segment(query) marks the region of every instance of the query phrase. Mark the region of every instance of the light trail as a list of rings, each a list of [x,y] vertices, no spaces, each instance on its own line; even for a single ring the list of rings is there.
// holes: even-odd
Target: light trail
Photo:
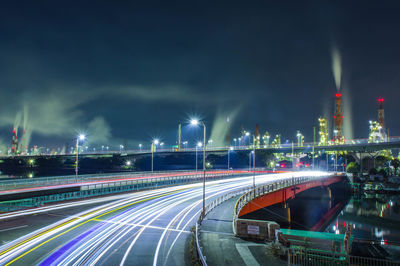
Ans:
[[[201,210],[202,184],[197,183],[146,191],[138,192],[73,203],[64,203],[28,211],[27,214],[21,212],[0,216],[0,219],[17,219],[23,215],[38,214],[65,208],[81,208],[89,204],[99,204],[99,206],[89,208],[32,232],[26,236],[14,240],[0,247],[0,265],[20,264],[65,265],[100,264],[116,264],[125,265],[134,263],[139,264],[136,259],[145,249],[147,255],[142,255],[143,264],[166,264],[172,251],[183,257],[183,251],[176,247],[176,243],[185,243],[190,231]],[[252,177],[247,176],[207,182],[206,195],[207,201],[224,194],[252,185]],[[279,180],[303,176],[327,176],[326,172],[297,172],[289,173],[264,175],[256,176],[257,184],[268,183]],[[168,237],[173,234],[173,239]],[[36,258],[42,258],[39,262]]]

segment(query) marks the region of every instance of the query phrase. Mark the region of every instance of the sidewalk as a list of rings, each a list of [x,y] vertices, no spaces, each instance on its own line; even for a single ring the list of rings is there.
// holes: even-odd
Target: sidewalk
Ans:
[[[200,239],[203,249],[203,254],[206,258],[207,265],[227,265],[231,266],[242,265],[282,265],[282,261],[280,261],[268,254],[268,248],[269,244],[246,241],[234,236],[233,229],[233,223],[234,207],[240,195],[224,202],[211,211],[206,217],[199,229],[200,231]]]

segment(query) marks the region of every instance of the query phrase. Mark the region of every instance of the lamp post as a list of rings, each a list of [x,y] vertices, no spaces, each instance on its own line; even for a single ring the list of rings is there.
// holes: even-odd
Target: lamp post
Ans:
[[[141,153],[142,150],[142,144],[139,144],[139,149]]]
[[[250,147],[250,134],[251,133],[247,132],[246,131],[245,136],[249,137],[248,138],[248,144]]]
[[[202,217],[206,216],[205,215],[205,190],[206,172],[206,162],[205,164],[206,158],[206,128],[205,123],[196,119],[192,119],[190,123],[193,125],[198,125],[200,122],[203,127],[203,200]]]
[[[208,139],[208,143],[211,149],[212,149],[212,145],[213,141],[211,138],[209,141]]]
[[[253,189],[255,189],[255,138],[256,138],[254,134],[252,135],[253,137],[253,149],[251,153],[253,154]],[[248,132],[246,132],[246,135],[249,136],[249,145],[250,143],[250,133]],[[249,170],[250,168],[250,161],[249,163]]]
[[[195,155],[196,159],[196,165],[195,170],[196,168],[196,173],[197,175],[198,167],[198,148],[201,147],[202,147],[202,143],[201,142],[197,142],[195,149],[196,151],[196,157]]]
[[[76,182],[78,179],[77,180],[78,176],[78,162],[79,156],[78,158],[79,152],[79,140],[83,141],[85,139],[85,135],[81,134],[77,137],[76,142],[76,161],[75,172]]]
[[[250,173],[251,169],[251,160],[253,151],[252,150],[249,154],[249,170],[248,170]]]
[[[154,153],[156,149],[156,145],[160,142],[158,141],[160,140],[157,139],[153,140],[153,141],[151,145],[151,155],[152,153],[151,162],[151,171],[154,172]]]
[[[231,146],[228,150],[228,172],[230,169],[230,152],[234,150],[233,146],[232,148]]]

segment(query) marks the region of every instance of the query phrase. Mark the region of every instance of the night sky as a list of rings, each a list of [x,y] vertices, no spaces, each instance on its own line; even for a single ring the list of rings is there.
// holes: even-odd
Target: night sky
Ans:
[[[344,96],[345,133],[347,138],[368,138],[368,121],[377,119],[377,99],[384,96],[386,121],[392,135],[400,135],[400,125],[397,121],[400,91],[400,7],[393,3],[382,1],[303,1],[180,1],[107,1],[2,1],[0,12],[0,129],[1,144],[10,146],[12,125],[26,127],[31,135],[30,145],[58,147],[72,142],[78,132],[86,132],[91,145],[125,145],[135,149],[140,142],[147,146],[153,137],[158,137],[169,146],[175,144],[178,122],[185,124],[190,116],[196,115],[204,120],[213,139],[223,138],[228,124],[231,137],[239,137],[241,125],[254,133],[256,123],[260,125],[261,133],[267,130],[272,134],[282,133],[283,140],[295,140],[296,130],[302,130],[306,141],[312,141],[312,127],[318,125],[318,117],[325,116],[332,120],[334,95],[338,86]],[[192,142],[201,136],[201,130],[184,126],[183,139]],[[334,77],[333,62],[337,65],[337,83]]]

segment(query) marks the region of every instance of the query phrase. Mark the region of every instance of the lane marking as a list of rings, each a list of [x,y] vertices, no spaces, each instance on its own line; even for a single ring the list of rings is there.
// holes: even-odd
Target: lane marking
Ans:
[[[26,227],[29,225],[21,225],[23,226],[19,226],[5,229],[0,230],[0,232],[3,232],[17,229]]]
[[[176,193],[184,189],[180,189],[173,192],[171,192],[144,199],[122,206],[118,208],[99,215],[86,221],[79,224],[45,241],[33,248],[20,255],[12,260],[6,264],[4,265],[7,266],[13,263],[28,254],[47,243],[63,235],[72,230],[89,222],[99,218],[108,214],[119,210],[142,202],[172,194]],[[27,242],[28,241],[38,237],[49,231],[51,231],[60,227],[65,224],[67,224],[78,219],[79,218],[75,218],[68,222],[59,225],[54,228],[49,229],[36,236],[32,236],[32,237],[22,242],[15,246],[9,248],[1,253],[0,254],[1,255],[2,255],[10,250],[15,248]],[[83,216],[88,216],[91,212]]]
[[[255,265],[259,266],[260,265],[256,259],[254,257],[249,249],[249,246],[262,246],[262,244],[246,243],[236,243],[235,246],[238,252],[246,266],[255,266]]]

